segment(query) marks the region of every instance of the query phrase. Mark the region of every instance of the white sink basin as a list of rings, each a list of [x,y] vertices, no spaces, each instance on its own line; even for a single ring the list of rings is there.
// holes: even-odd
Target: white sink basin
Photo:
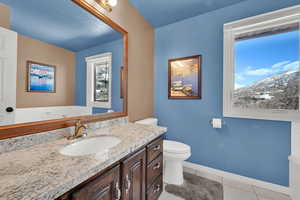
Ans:
[[[119,144],[122,141],[118,138],[113,136],[100,136],[92,138],[86,139],[85,139],[81,141],[73,143],[61,149],[60,150],[59,152],[64,155],[71,156],[81,156],[93,154],[104,153],[110,148],[111,148]]]

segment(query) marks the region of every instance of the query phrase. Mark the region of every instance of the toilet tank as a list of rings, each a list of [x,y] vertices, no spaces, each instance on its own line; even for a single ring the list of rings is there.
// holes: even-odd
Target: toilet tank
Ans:
[[[158,119],[156,118],[148,118],[141,120],[134,122],[138,124],[150,125],[157,126],[158,124]]]

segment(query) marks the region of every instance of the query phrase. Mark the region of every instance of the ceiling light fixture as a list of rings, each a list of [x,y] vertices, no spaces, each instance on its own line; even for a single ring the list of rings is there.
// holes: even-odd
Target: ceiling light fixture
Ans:
[[[112,10],[112,7],[115,7],[117,5],[118,1],[119,0],[95,0],[98,4],[109,12],[113,11]]]

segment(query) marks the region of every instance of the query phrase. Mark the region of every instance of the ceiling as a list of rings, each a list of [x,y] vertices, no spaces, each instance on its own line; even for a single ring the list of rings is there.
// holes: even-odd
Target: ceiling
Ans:
[[[11,8],[11,29],[23,35],[65,48],[76,52],[104,43],[112,41],[117,39],[121,39],[123,36],[104,23],[69,0],[0,0],[0,3],[3,3],[7,5]]]
[[[165,25],[188,18],[208,12],[222,8],[228,6],[241,2],[246,0],[129,0],[134,6],[144,17],[147,20],[155,27],[159,27]]]

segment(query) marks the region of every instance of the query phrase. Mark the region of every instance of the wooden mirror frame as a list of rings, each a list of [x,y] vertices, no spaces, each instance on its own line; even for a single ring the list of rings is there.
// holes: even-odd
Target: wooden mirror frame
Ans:
[[[123,40],[124,48],[122,75],[123,78],[121,86],[121,93],[123,97],[123,111],[121,112],[107,113],[103,114],[87,115],[82,116],[59,119],[40,121],[27,123],[16,124],[10,125],[0,126],[0,140],[10,138],[32,134],[48,131],[70,127],[75,125],[78,120],[82,120],[83,123],[88,123],[107,120],[122,117],[126,117],[128,114],[128,32],[108,17],[103,14],[97,9],[84,0],[71,0],[76,4],[90,13],[123,35]]]

